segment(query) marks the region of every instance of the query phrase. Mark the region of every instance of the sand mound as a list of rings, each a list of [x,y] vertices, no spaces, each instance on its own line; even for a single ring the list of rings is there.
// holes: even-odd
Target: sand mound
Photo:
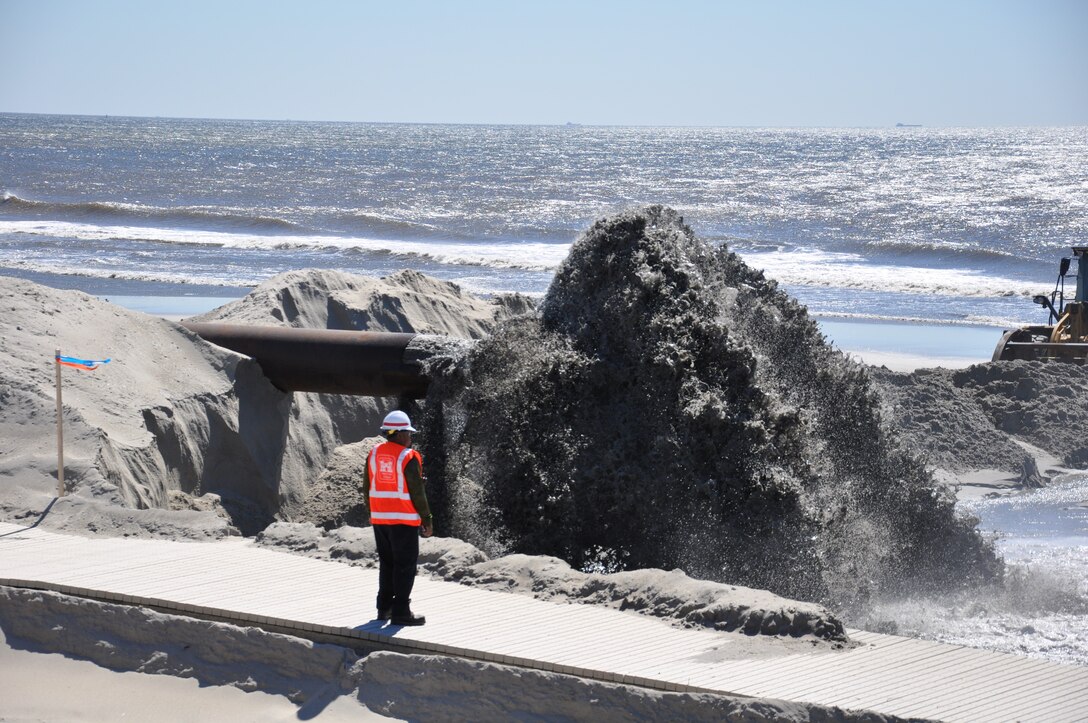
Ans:
[[[48,509],[43,525],[102,534],[138,534],[197,537],[226,535],[237,529],[252,535],[277,518],[313,520],[338,524],[354,521],[340,496],[353,493],[347,476],[319,476],[338,448],[373,435],[385,413],[399,404],[397,400],[311,394],[286,395],[273,388],[251,360],[206,343],[176,324],[120,308],[82,293],[58,291],[16,279],[0,278],[0,301],[5,310],[0,328],[0,474],[11,481],[0,487],[0,514],[11,521],[34,522]],[[498,318],[529,308],[522,296],[487,302],[464,294],[455,286],[409,271],[378,281],[331,272],[303,271],[284,275],[204,318],[241,323],[310,324],[340,328],[349,323],[376,330],[484,334]],[[66,477],[73,494],[54,503],[56,470],[53,353],[58,346],[66,355],[114,359],[96,372],[64,371]],[[352,457],[350,447],[334,460],[334,466]]]
[[[871,373],[883,400],[885,416],[896,429],[898,440],[924,457],[928,464],[956,472],[987,468],[1019,470],[1025,452],[1006,435],[1000,432],[975,399],[952,383],[952,371],[940,368],[922,369],[909,373],[899,373],[880,368],[872,368]]]
[[[522,295],[501,295],[487,301],[464,292],[455,284],[439,280],[411,270],[404,270],[380,279],[354,275],[328,270],[306,269],[281,274],[263,283],[244,298],[227,304],[191,320],[202,322],[220,322],[348,330],[375,330],[444,335],[475,340],[489,334],[498,321],[532,310],[532,301]]]
[[[731,254],[699,240],[672,210],[654,207],[596,222],[574,245],[541,305],[541,314],[508,321],[431,385],[424,452],[441,516],[437,525],[493,554],[508,551],[557,556],[582,569],[682,568],[693,576],[768,589],[790,597],[845,602],[860,600],[875,591],[953,585],[998,574],[1000,564],[969,523],[955,517],[952,498],[939,494],[921,462],[901,449],[880,416],[880,402],[865,370],[828,346],[803,308]]]
[[[282,420],[268,414],[282,404],[282,396],[266,382],[255,364],[235,354],[214,348],[169,322],[122,309],[79,292],[58,291],[16,279],[0,278],[0,401],[0,512],[11,521],[34,522],[47,510],[46,526],[105,533],[203,537],[229,535],[232,526],[216,511],[224,507],[242,519],[251,508],[275,499],[278,472],[270,461],[269,440],[275,440]],[[66,482],[73,494],[51,504],[56,492],[55,377],[53,355],[58,346],[65,355],[114,361],[94,371],[63,370]],[[256,406],[263,410],[260,415],[248,416]],[[136,515],[136,508],[157,509]],[[197,499],[210,492],[218,498]]]
[[[361,485],[368,455],[371,449],[382,441],[382,437],[370,437],[359,442],[343,445],[334,451],[325,468],[307,488],[305,495],[291,519],[303,523],[312,523],[325,529],[332,529],[347,525],[359,527],[369,525],[369,513],[366,508]]]
[[[956,387],[968,393],[1000,431],[1049,451],[1069,467],[1088,468],[1088,444],[1083,433],[1088,426],[1088,409],[1083,402],[1088,396],[1088,367],[1054,364],[1042,365],[1022,362],[979,365],[952,373],[951,378]]]
[[[476,547],[455,538],[432,537],[420,541],[420,567],[434,578],[505,592],[522,594],[545,600],[600,605],[671,619],[678,623],[729,631],[740,631],[751,635],[810,636],[831,641],[846,641],[843,623],[822,606],[783,598],[765,591],[693,579],[677,569],[670,572],[653,569],[604,574],[579,572],[558,558],[515,554],[492,559]],[[318,558],[371,567],[377,566],[377,555],[373,536],[369,529],[347,526],[326,532],[311,523],[275,523],[255,538],[258,545]]]
[[[1088,368],[1069,364],[1042,364],[1020,361],[979,364],[962,370],[926,369],[907,374],[874,369],[872,374],[886,401],[886,412],[900,432],[903,442],[924,454],[931,465],[955,471],[990,468],[1016,473],[1022,469],[1026,452],[1018,442],[1026,442],[1047,452],[1070,468],[1088,468],[1088,448],[1082,431],[1088,427],[1088,410],[1081,401],[1088,398]]]

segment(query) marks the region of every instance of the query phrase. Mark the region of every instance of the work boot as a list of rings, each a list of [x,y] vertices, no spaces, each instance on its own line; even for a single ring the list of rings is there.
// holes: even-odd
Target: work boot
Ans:
[[[407,626],[419,626],[424,625],[426,621],[425,616],[412,614],[409,610],[407,613],[398,615],[393,615],[390,622],[394,625]]]
[[[392,616],[392,608],[391,607],[387,608],[379,608],[377,615],[377,620],[384,621],[388,621]]]

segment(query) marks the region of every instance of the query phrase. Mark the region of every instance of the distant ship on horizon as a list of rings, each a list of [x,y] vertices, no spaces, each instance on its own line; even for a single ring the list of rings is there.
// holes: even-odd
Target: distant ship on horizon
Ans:
[[[906,124],[901,122],[897,123],[895,127],[900,128],[913,128],[922,127],[922,124]]]

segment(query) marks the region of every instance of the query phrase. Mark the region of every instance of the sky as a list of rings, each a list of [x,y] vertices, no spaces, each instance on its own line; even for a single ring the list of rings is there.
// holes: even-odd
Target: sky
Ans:
[[[947,126],[1088,125],[1088,0],[880,0],[614,1],[354,0],[262,0],[0,0],[0,112],[387,122],[741,126],[872,127],[902,123]]]

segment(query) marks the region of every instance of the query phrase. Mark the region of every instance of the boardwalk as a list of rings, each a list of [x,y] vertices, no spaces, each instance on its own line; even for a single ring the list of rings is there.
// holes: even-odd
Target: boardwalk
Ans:
[[[958,721],[1034,720],[1046,722],[1088,720],[1088,668],[1060,665],[992,652],[859,631],[849,631],[858,646],[838,651],[822,648],[808,652],[771,646],[768,655],[750,656],[750,639],[741,634],[677,628],[654,618],[597,607],[555,603],[420,578],[413,595],[414,605],[428,616],[428,625],[418,628],[390,627],[369,619],[376,592],[376,571],[261,549],[239,539],[208,543],[74,537],[0,523],[0,584],[50,590],[120,603],[150,606],[179,614],[214,618],[357,647],[452,655],[671,691],[699,691],[772,698],[903,716]]]

